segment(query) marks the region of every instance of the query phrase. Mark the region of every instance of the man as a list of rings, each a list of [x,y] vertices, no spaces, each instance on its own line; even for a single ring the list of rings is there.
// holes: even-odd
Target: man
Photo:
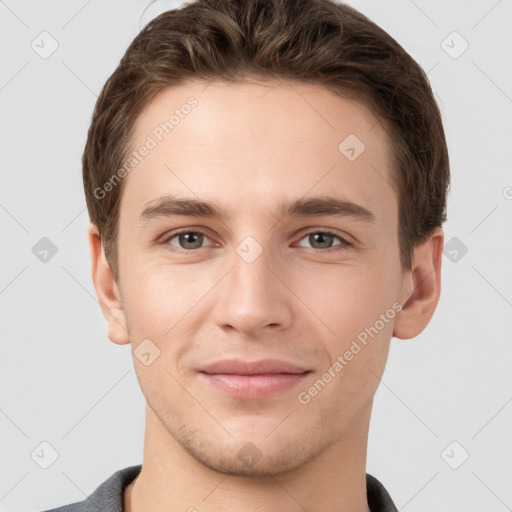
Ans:
[[[356,10],[331,0],[198,0],[158,16],[137,35],[98,98],[83,157],[84,186],[91,223],[89,231],[93,282],[108,325],[108,336],[115,344],[131,344],[138,380],[147,401],[143,465],[118,470],[85,501],[56,509],[60,512],[83,511],[171,512],[178,511],[397,511],[383,484],[365,471],[368,433],[374,395],[385,367],[391,336],[407,339],[417,336],[429,323],[439,299],[449,161],[440,114],[425,74],[396,41]]]

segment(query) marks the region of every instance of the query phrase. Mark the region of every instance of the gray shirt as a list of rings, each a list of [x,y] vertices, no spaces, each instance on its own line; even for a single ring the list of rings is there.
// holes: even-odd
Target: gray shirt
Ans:
[[[142,466],[138,465],[125,468],[116,472],[104,482],[85,500],[42,512],[124,512],[123,505],[124,490],[140,473]],[[371,475],[366,474],[368,504],[371,512],[398,512],[398,511],[391,498],[381,482]]]

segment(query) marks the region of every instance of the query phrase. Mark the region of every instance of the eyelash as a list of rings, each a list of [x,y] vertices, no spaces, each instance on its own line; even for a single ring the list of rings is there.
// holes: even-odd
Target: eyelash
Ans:
[[[310,248],[320,252],[329,252],[341,250],[346,250],[354,245],[334,232],[327,229],[324,230],[314,230],[307,232],[300,238],[299,242],[305,238],[312,234],[318,234],[318,233],[331,235],[339,240],[341,243],[326,249],[320,249]],[[207,234],[200,230],[194,230],[189,228],[173,232],[161,242],[164,245],[171,245],[169,242],[173,239],[181,234],[195,233],[203,235],[209,239],[211,238]],[[204,249],[204,247],[193,249],[184,249],[174,246],[172,250],[180,253],[193,254],[201,249]]]

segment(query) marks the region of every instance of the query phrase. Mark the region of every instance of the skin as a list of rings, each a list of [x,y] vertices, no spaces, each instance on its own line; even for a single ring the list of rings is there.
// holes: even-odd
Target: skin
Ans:
[[[134,367],[147,402],[143,464],[140,476],[125,489],[124,504],[126,511],[236,511],[367,511],[365,471],[369,424],[373,398],[386,364],[391,336],[403,339],[416,337],[428,324],[439,301],[443,230],[437,227],[428,241],[415,250],[412,270],[404,273],[399,262],[397,201],[390,183],[390,142],[374,114],[362,104],[338,97],[321,86],[275,79],[271,82],[206,83],[197,81],[164,90],[145,109],[135,126],[134,147],[140,147],[155,127],[192,95],[199,103],[127,176],[120,207],[119,282],[114,281],[94,224],[89,229],[93,282],[108,325],[108,336],[115,344],[132,344],[133,350],[148,337],[161,354],[147,367],[134,354]],[[306,366],[312,372],[297,386],[265,399],[240,399],[227,396],[200,379],[197,370],[203,364],[229,357],[248,359],[279,358]],[[333,195],[357,203],[375,214],[374,224],[335,215],[280,217],[276,210],[281,201]],[[139,217],[147,202],[165,194],[212,201],[232,214],[230,219],[171,216],[142,224]],[[404,306],[307,405],[297,401],[298,394],[312,386],[363,330],[373,324],[397,302]],[[367,147],[355,161],[349,161],[337,148],[349,134],[355,134]],[[254,237],[263,252],[249,265],[235,249],[248,236]],[[179,237],[170,238],[178,227],[204,233],[202,245],[194,251]],[[307,236],[327,229],[336,235],[326,246]],[[250,445],[255,463],[237,456],[242,447]],[[353,243],[346,247],[337,236]]]

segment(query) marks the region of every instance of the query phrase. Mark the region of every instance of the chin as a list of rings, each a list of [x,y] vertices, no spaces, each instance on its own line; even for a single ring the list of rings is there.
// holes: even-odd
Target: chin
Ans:
[[[224,448],[219,445],[208,445],[204,443],[199,451],[195,445],[183,446],[188,453],[198,462],[213,471],[227,475],[246,477],[269,477],[294,471],[316,456],[308,453],[303,446],[301,450],[296,446],[275,447],[266,445],[262,451],[252,440],[244,443],[238,443],[242,447]]]

